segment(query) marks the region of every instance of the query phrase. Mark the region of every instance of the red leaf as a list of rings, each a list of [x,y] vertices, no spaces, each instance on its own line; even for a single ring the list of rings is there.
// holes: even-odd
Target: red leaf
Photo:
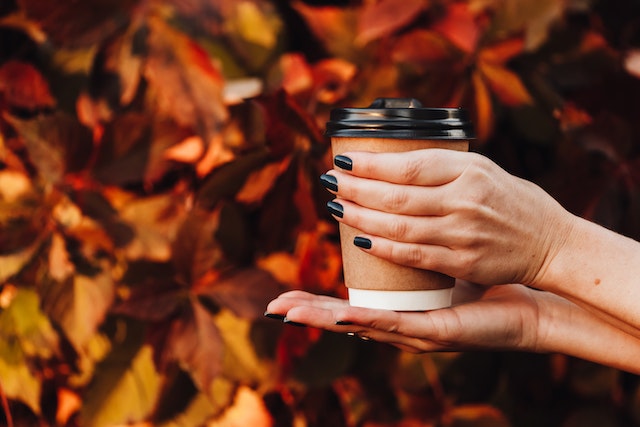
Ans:
[[[475,51],[483,28],[467,3],[457,2],[448,4],[446,16],[434,24],[433,29],[443,35],[464,52],[470,53]]]
[[[56,102],[50,91],[48,83],[37,69],[30,64],[17,61],[8,61],[0,67],[0,96],[2,96],[10,108],[16,108],[30,110],[34,110],[54,107]]]
[[[493,102],[488,88],[485,82],[478,73],[474,73],[472,78],[475,100],[474,98],[474,103],[476,115],[475,122],[475,129],[478,140],[482,141],[486,141],[493,132],[494,115],[493,114]]]
[[[364,45],[375,39],[388,36],[401,29],[410,23],[429,6],[428,0],[404,0],[400,2],[393,0],[382,0],[378,1],[366,2],[359,17],[358,28],[358,34],[355,42],[360,45]]]
[[[439,63],[443,63],[455,59],[455,54],[454,49],[448,41],[436,32],[421,30],[417,30],[408,33],[402,36],[395,45],[392,53],[392,57],[396,62],[409,64],[415,66],[434,67]]]
[[[524,49],[524,40],[520,37],[516,37],[505,40],[483,48],[478,56],[484,61],[499,64],[504,64],[516,56],[522,53]]]

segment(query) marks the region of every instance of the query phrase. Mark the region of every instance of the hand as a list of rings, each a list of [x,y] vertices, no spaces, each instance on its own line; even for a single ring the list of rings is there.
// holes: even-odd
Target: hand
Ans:
[[[343,208],[342,217],[336,215],[337,220],[363,231],[361,236],[371,241],[369,253],[396,263],[437,271],[459,278],[486,285],[516,283],[536,286],[536,281],[558,252],[571,232],[573,217],[551,197],[536,185],[508,174],[488,159],[478,154],[438,149],[426,149],[402,153],[377,153],[355,152],[343,154],[352,162],[352,169],[333,169],[323,176],[323,183],[329,178],[337,181],[336,202]]]
[[[282,295],[270,303],[267,308],[268,313],[286,315],[286,320],[336,332],[354,333],[361,337],[391,344],[410,352],[457,351],[468,349],[515,349],[536,351],[539,321],[536,291],[517,285],[511,285],[488,288],[467,283],[458,283],[454,289],[455,302],[470,301],[476,302],[428,312],[399,312],[353,307],[345,300],[326,296],[319,296],[301,291],[292,291]]]
[[[479,350],[512,350],[538,352],[558,352],[640,374],[640,339],[632,336],[577,305],[559,296],[520,285],[509,285],[486,287],[458,281],[454,289],[454,303],[453,307],[424,312],[399,312],[352,307],[345,300],[298,291],[284,293],[267,305],[267,316],[280,316],[287,321],[340,333],[354,334],[362,338],[391,344],[401,349],[412,352]]]

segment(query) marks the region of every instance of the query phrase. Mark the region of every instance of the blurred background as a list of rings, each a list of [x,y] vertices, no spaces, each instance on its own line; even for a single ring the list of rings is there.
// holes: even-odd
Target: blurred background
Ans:
[[[287,288],[344,296],[336,225],[323,207],[330,196],[319,184],[317,177],[331,167],[331,152],[323,130],[331,108],[368,105],[375,97],[416,97],[426,106],[465,107],[472,113],[478,138],[471,145],[512,173],[538,183],[572,212],[640,240],[640,2],[636,0],[365,0],[354,1],[216,0],[0,0],[0,424],[7,426],[135,426],[368,427],[495,426],[630,427],[640,425],[640,383],[637,376],[561,355],[488,352],[411,355],[382,344],[290,325],[263,318],[266,303]]]

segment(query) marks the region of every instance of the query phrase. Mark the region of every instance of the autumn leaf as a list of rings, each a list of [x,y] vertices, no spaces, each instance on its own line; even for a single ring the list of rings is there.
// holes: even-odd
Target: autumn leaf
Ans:
[[[310,6],[300,1],[294,1],[292,4],[293,8],[301,15],[315,36],[324,46],[327,51],[332,55],[349,61],[357,64],[362,54],[362,47],[355,44],[354,41],[357,37],[358,21],[358,9],[354,8],[329,6]]]
[[[494,120],[493,101],[488,87],[485,81],[478,73],[474,73],[472,80],[474,92],[475,121],[474,126],[477,137],[480,141],[485,141],[492,135],[494,127]]]
[[[447,7],[445,16],[437,21],[433,26],[433,30],[441,34],[461,50],[467,53],[471,53],[475,51],[485,25],[467,3],[461,2],[454,2]]]
[[[0,340],[4,343],[0,348],[0,380],[3,392],[10,398],[20,400],[30,407],[36,414],[40,413],[41,378],[32,370],[33,366],[31,362],[37,359],[46,360],[60,354],[59,339],[50,321],[40,309],[40,299],[34,290],[18,289],[8,306],[3,306],[0,312]]]
[[[207,423],[207,427],[232,427],[241,426],[264,427],[269,427],[273,426],[273,420],[262,399],[257,392],[245,386],[241,386],[237,391],[232,404],[219,418]]]
[[[226,272],[212,281],[201,282],[197,284],[196,295],[209,299],[218,306],[230,310],[236,316],[247,319],[254,320],[262,317],[266,304],[288,288],[264,270],[257,268],[245,268]]]
[[[492,406],[480,404],[468,404],[454,407],[450,410],[448,414],[452,419],[451,425],[457,427],[510,427],[511,424],[501,411]]]
[[[410,23],[429,6],[429,1],[425,0],[407,0],[402,2],[398,2],[393,0],[383,0],[379,1],[366,2],[360,13],[358,21],[358,33],[355,42],[359,45],[364,45],[378,38],[385,37],[390,35],[406,26]]]
[[[408,66],[414,67],[433,68],[439,65],[441,66],[456,59],[456,53],[452,44],[439,34],[433,31],[418,29],[402,35],[395,44],[392,54],[392,57],[395,62]]]
[[[101,326],[114,299],[115,293],[115,284],[108,271],[92,277],[77,274],[68,280],[49,284],[43,292],[44,310],[50,318],[56,321],[76,350],[81,353],[85,351],[87,345]]]
[[[34,111],[40,109],[45,109],[54,107],[56,102],[51,93],[48,82],[44,78],[40,72],[31,64],[13,60],[15,61],[9,61],[0,66],[0,94],[4,99],[10,108]]]
[[[181,126],[191,127],[208,143],[214,141],[214,136],[220,132],[221,127],[228,117],[228,113],[223,103],[223,91],[224,81],[220,71],[205,51],[191,39],[184,34],[171,27],[161,19],[152,17],[148,20],[149,34],[147,41],[148,51],[144,61],[143,72],[150,85],[151,99],[159,114],[172,118]]]
[[[185,307],[180,316],[170,321],[157,324],[151,326],[148,338],[154,349],[154,358],[156,365],[161,372],[173,364],[177,364],[191,376],[198,389],[206,393],[210,388],[215,378],[222,373],[222,360],[224,352],[224,344],[219,330],[212,315],[207,309],[193,298],[189,305]]]
[[[5,115],[5,119],[15,128],[25,145],[31,161],[43,178],[52,183],[60,183],[67,173],[80,171],[87,163],[93,148],[91,133],[70,115],[60,112],[52,114],[42,115],[32,119],[23,120],[13,116]]]
[[[126,23],[131,12],[137,4],[137,0],[99,0],[80,4],[72,0],[64,0],[52,3],[35,0],[16,0],[18,6],[29,18],[38,23],[51,39],[58,44],[68,46],[86,46],[102,41],[115,32],[118,28]]]
[[[518,75],[512,71],[503,66],[488,62],[483,61],[479,61],[478,66],[478,71],[496,96],[504,104],[508,106],[518,106],[526,104],[531,104],[533,101],[529,92]]]
[[[92,381],[84,395],[84,403],[80,412],[80,419],[82,424],[98,427],[106,427],[143,420],[153,409],[160,389],[161,377],[155,369],[152,357],[153,349],[147,345],[136,345],[130,337],[126,342],[112,351],[107,358],[100,364]]]

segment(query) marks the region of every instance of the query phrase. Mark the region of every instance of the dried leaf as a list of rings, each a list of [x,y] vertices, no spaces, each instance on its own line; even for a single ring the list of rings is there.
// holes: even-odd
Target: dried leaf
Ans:
[[[364,45],[376,39],[386,37],[400,30],[412,22],[421,13],[429,6],[429,0],[407,0],[400,2],[393,0],[381,0],[377,1],[366,2],[360,14],[358,22],[358,33],[356,39],[356,44],[360,45]]]
[[[9,107],[34,111],[40,109],[52,108],[57,104],[51,93],[48,82],[44,78],[40,72],[30,63],[15,61],[9,61],[0,66],[0,95],[3,96]]]
[[[58,233],[53,233],[51,240],[51,246],[49,250],[49,259],[48,261],[49,273],[54,280],[61,282],[65,280],[76,271],[74,264],[70,262],[69,256],[63,236]]]
[[[504,64],[524,51],[524,40],[520,37],[513,38],[510,38],[482,48],[479,54],[480,60],[496,64]]]
[[[278,162],[268,164],[264,167],[251,173],[247,178],[243,186],[236,195],[236,201],[241,203],[252,204],[261,202],[265,196],[271,189],[274,185],[275,181],[288,169],[292,158],[288,156]]]

